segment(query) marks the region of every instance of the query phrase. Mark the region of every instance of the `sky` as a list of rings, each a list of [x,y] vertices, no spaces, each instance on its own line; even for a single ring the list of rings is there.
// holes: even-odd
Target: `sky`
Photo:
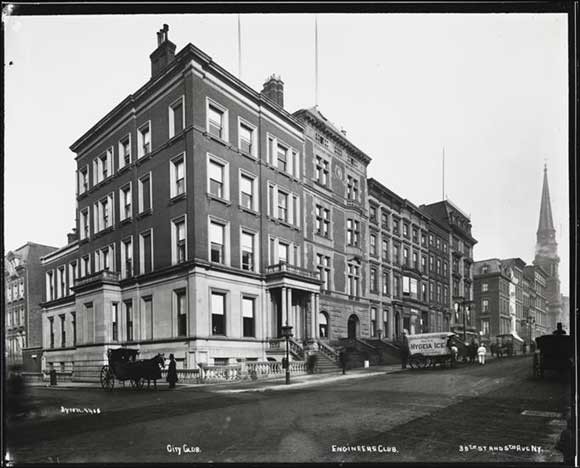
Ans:
[[[544,167],[547,162],[553,214],[559,247],[562,293],[569,293],[568,98],[567,24],[565,14],[348,14],[318,14],[319,60],[318,109],[337,126],[346,129],[348,138],[372,158],[367,173],[395,192],[417,205],[442,200],[442,154],[445,150],[445,196],[471,216],[475,259],[520,257],[529,264],[533,261]],[[62,247],[75,222],[75,160],[69,146],[128,95],[146,83],[150,75],[149,55],[156,47],[156,33],[165,22],[178,51],[190,42],[211,56],[213,60],[239,77],[237,14],[135,15],[5,17],[5,249],[12,250],[29,241]],[[241,78],[258,92],[269,75],[280,74],[285,84],[285,108],[291,112],[315,105],[315,16],[310,14],[241,14]]]

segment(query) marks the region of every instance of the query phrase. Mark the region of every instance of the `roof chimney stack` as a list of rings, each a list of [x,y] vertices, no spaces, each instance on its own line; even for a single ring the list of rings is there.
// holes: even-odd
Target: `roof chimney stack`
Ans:
[[[164,24],[162,29],[157,32],[157,49],[150,55],[151,63],[151,77],[154,78],[170,63],[174,60],[175,56],[176,45],[168,40],[168,32],[169,28],[167,24]]]
[[[260,93],[277,104],[282,108],[284,107],[284,84],[280,77],[281,76],[271,75],[265,82],[263,85],[263,89]]]

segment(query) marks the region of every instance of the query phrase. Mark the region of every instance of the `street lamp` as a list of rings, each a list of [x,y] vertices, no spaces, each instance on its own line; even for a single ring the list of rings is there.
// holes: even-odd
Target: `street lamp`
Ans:
[[[466,318],[470,311],[470,307],[474,302],[470,300],[465,300],[465,298],[461,296],[456,296],[453,298],[454,302],[454,306],[456,317],[456,321],[458,317],[458,313],[460,309],[462,310],[463,320],[463,341],[465,342],[467,341],[466,334]]]
[[[286,372],[285,377],[286,375],[286,384],[290,384],[290,376],[289,353],[289,339],[293,336],[292,331],[293,326],[286,325],[281,327],[281,332],[282,336],[286,338],[286,360],[285,364]]]

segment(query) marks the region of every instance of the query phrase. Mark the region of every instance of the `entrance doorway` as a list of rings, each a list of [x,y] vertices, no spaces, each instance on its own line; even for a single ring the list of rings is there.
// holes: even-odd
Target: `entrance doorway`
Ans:
[[[357,338],[359,326],[359,321],[358,317],[354,314],[349,317],[347,325],[347,335],[349,339]]]

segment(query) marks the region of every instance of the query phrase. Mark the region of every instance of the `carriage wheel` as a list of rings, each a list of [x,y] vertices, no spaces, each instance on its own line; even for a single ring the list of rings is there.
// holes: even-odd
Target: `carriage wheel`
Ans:
[[[113,390],[114,386],[114,376],[109,366],[106,365],[102,367],[100,375],[100,382],[103,389],[109,391]]]
[[[427,367],[429,362],[427,357],[421,356],[419,357],[418,358],[418,367],[421,368],[425,368]]]
[[[133,388],[135,388],[138,390],[142,389],[144,385],[144,380],[143,378],[139,378],[131,381]]]
[[[416,367],[415,357],[414,356],[410,356],[408,360],[408,364],[410,368],[415,369]]]

